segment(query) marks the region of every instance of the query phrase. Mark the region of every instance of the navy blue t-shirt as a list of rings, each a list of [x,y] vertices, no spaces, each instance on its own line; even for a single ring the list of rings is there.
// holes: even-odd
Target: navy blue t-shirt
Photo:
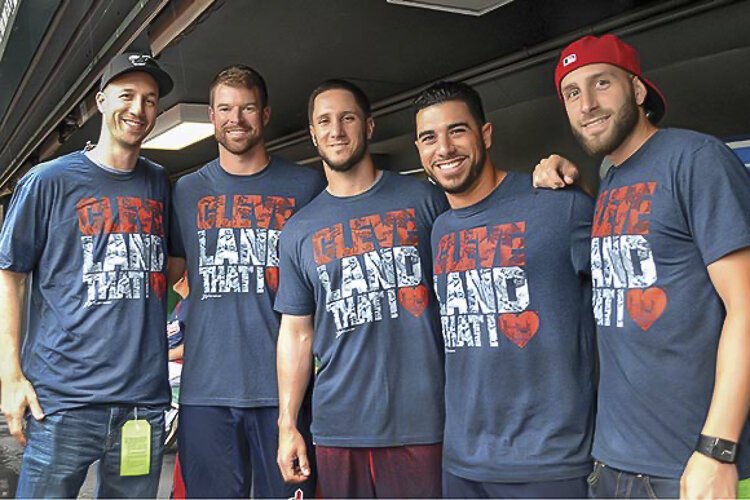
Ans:
[[[216,159],[199,170],[178,180],[174,189],[174,206],[173,255],[186,258],[191,300],[185,318],[190,330],[186,337],[180,399],[181,404],[244,407],[278,406],[276,375],[276,347],[280,318],[273,308],[273,300],[278,284],[278,240],[280,232],[290,217],[324,188],[323,176],[316,171],[273,157],[266,168],[254,175],[233,175],[224,170]]]
[[[324,446],[369,447],[436,443],[442,441],[443,421],[443,356],[436,302],[431,290],[431,264],[429,238],[434,219],[448,207],[444,195],[429,184],[383,171],[382,175],[368,191],[352,197],[336,197],[325,191],[291,219],[282,233],[280,244],[280,286],[275,305],[278,312],[293,315],[314,315],[313,351],[319,366],[313,392],[313,436],[316,443]]]
[[[591,310],[590,265],[590,234],[593,200],[576,188],[560,192],[533,189],[530,175],[510,172],[490,195],[474,205],[446,212],[436,220],[432,235],[434,282],[439,301],[445,347],[446,397],[446,422],[443,453],[445,471],[470,480],[490,482],[528,482],[570,479],[587,475],[591,470],[590,454],[594,416],[594,322]]]
[[[593,457],[619,469],[679,479],[697,441],[708,412],[714,386],[717,348],[725,316],[723,304],[708,275],[707,266],[731,252],[750,246],[750,173],[724,144],[712,137],[685,130],[670,129],[658,131],[621,166],[610,168],[600,187],[592,229],[591,255],[594,311],[597,323],[601,368],[598,411]],[[745,427],[739,447],[738,467],[742,478],[750,476],[750,434]]]
[[[0,238],[0,268],[21,273],[32,273],[29,315],[22,351],[22,369],[36,391],[45,414],[86,405],[117,403],[151,405],[169,404],[165,329],[166,305],[166,231],[170,188],[167,175],[161,167],[141,157],[132,173],[115,173],[97,166],[81,152],[76,152],[35,167],[25,175],[16,188]]]

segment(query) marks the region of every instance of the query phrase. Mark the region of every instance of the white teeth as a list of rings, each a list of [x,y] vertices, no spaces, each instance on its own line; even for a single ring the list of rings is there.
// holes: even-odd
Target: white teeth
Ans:
[[[605,122],[607,118],[608,117],[603,117],[591,122],[590,122],[584,125],[584,127],[595,126]]]
[[[441,170],[446,169],[446,170],[458,167],[461,163],[462,163],[463,159],[456,159],[449,162],[437,163],[435,165],[436,168],[441,169]]]

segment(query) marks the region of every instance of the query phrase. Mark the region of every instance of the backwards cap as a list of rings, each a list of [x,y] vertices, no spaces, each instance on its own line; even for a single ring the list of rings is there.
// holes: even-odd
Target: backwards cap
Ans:
[[[644,105],[649,112],[649,119],[656,124],[664,115],[666,111],[666,100],[660,90],[652,83],[642,76],[640,61],[637,51],[631,46],[614,35],[607,34],[600,37],[586,36],[575,41],[566,47],[561,53],[555,71],[555,82],[558,95],[562,101],[562,95],[560,85],[565,76],[577,69],[584,66],[597,63],[604,63],[616,66],[638,77],[645,85],[648,90]]]

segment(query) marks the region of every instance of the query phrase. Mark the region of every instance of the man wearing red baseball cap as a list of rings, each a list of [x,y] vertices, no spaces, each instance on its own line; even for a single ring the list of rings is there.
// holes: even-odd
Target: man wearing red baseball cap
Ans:
[[[555,72],[556,90],[565,107],[574,135],[590,156],[606,156],[613,164],[601,182],[592,227],[591,264],[601,368],[598,411],[593,449],[595,468],[589,479],[591,496],[735,497],[739,478],[750,477],[750,435],[747,418],[750,401],[750,258],[750,173],[727,147],[714,137],[679,129],[657,129],[656,124],[665,114],[666,102],[658,88],[642,76],[637,51],[613,35],[578,39],[562,51]],[[575,181],[576,168],[558,157],[541,162],[533,179],[539,187],[561,187]]]

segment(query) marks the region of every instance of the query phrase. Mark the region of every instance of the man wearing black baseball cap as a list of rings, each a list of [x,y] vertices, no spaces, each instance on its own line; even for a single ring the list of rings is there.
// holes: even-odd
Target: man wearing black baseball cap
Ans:
[[[714,137],[685,130],[656,128],[667,107],[659,88],[642,76],[637,51],[613,35],[578,39],[562,51],[555,72],[556,89],[565,107],[574,135],[591,156],[606,156],[613,164],[601,183],[592,226],[591,264],[601,367],[598,411],[593,451],[597,463],[589,480],[593,497],[613,497],[622,495],[697,498],[735,497],[739,478],[750,477],[750,434],[747,420],[750,398],[750,240],[750,173],[727,147]],[[534,183],[545,188],[572,183],[577,173],[570,163],[554,158],[538,166]]]
[[[18,183],[0,238],[0,379],[2,383],[2,407],[11,433],[25,448],[16,497],[76,497],[92,462],[99,461],[96,497],[154,497],[157,492],[163,448],[163,408],[169,403],[165,327],[166,283],[166,231],[170,188],[165,169],[139,156],[141,144],[154,125],[158,100],[172,88],[172,79],[146,54],[124,54],[115,57],[107,67],[96,100],[103,119],[98,144],[91,150],[72,153],[34,167]],[[32,276],[26,335],[21,349],[21,320],[28,275]]]

